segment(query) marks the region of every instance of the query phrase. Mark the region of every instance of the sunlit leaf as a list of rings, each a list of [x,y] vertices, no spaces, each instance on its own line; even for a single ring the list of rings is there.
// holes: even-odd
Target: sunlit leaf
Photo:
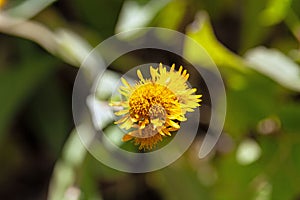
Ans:
[[[261,19],[261,23],[264,25],[268,26],[273,25],[278,23],[284,19],[290,7],[291,1],[292,0],[269,0],[269,2],[265,10],[263,10],[260,17]]]
[[[207,14],[204,12],[202,12],[197,15],[195,20],[187,29],[186,34],[193,39],[206,50],[216,64],[219,66],[231,67],[240,71],[245,71],[245,64],[242,58],[230,51],[219,42],[215,36]],[[187,58],[193,61],[198,63],[202,63],[207,64],[206,56],[205,59],[201,53],[197,51],[188,43],[186,43],[184,51]]]
[[[57,48],[55,53],[64,60],[69,63],[73,65],[73,66],[80,67],[80,66],[86,57],[91,52],[92,48],[86,40],[85,40],[75,33],[69,30],[65,29],[60,29],[56,31],[56,36]]]
[[[178,0],[174,0],[176,1],[172,1],[169,3],[162,9],[160,11],[157,15],[154,20],[154,24],[158,25],[159,27],[168,28],[174,30],[178,30],[178,29],[182,22],[184,18],[184,16],[187,10],[187,3],[184,1]],[[170,15],[172,18],[172,20],[170,20]]]

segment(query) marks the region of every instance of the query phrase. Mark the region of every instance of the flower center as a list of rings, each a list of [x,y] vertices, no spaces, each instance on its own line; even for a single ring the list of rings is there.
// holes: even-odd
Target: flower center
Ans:
[[[154,119],[165,120],[166,118],[166,112],[164,108],[160,105],[158,104],[154,104],[154,105],[150,107],[149,112],[150,121],[151,120],[156,120]]]
[[[140,125],[139,131],[136,132],[138,133],[135,133],[132,135],[138,138],[149,138],[154,136],[160,132],[166,121],[166,117],[167,117],[165,109],[160,105],[156,104],[152,106],[151,106],[149,110],[149,120],[144,120],[144,121],[139,123],[141,126]],[[144,126],[142,124],[143,124],[144,122]]]
[[[179,106],[178,100],[174,93],[165,86],[159,84],[153,83],[149,83],[144,85],[139,86],[131,95],[129,99],[129,104],[130,108],[129,112],[131,117],[137,121],[143,121],[147,119],[152,122],[159,121],[165,121],[168,110],[175,106]]]

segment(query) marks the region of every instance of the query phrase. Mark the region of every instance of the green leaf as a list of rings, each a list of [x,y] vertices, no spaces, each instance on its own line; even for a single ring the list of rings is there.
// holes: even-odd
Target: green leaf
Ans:
[[[300,127],[299,118],[300,120],[300,104],[298,103],[290,103],[286,102],[285,105],[280,108],[279,115],[281,120],[282,126],[283,129],[287,132],[295,133],[299,133]]]
[[[85,148],[82,144],[75,129],[71,134],[63,150],[63,155],[61,159],[56,163],[51,180],[49,188],[48,200],[56,200],[58,199],[67,200],[69,193],[76,190],[76,194],[79,193],[77,196],[81,195],[81,190],[74,186],[77,176],[78,176],[77,171],[82,164],[85,158],[87,152]],[[79,128],[81,127],[76,127]]]
[[[160,10],[158,14],[155,17],[152,23],[156,26],[160,27],[167,28],[175,30],[178,30],[179,27],[183,21],[185,15],[187,10],[187,2],[179,0],[173,0]],[[171,19],[170,17],[171,15]]]
[[[76,1],[72,1],[72,6],[76,12],[76,14],[81,20],[81,22],[97,30],[103,38],[109,37],[110,36],[114,34],[115,26],[117,22],[120,10],[122,6],[124,0],[113,0],[115,1],[107,0],[98,1],[92,0],[88,0],[84,1],[80,0],[74,0]]]
[[[237,162],[235,152],[236,154],[236,150],[225,156],[221,157],[218,161],[215,166],[217,167],[218,173],[218,180],[214,188],[214,199],[218,200],[227,199],[235,200],[244,199],[253,199],[254,194],[256,189],[253,186],[253,181],[260,171],[262,166],[260,166],[257,162],[247,166],[241,165]]]
[[[261,20],[261,23],[264,25],[269,26],[277,24],[283,20],[288,12],[291,4],[291,0],[269,0],[269,4],[268,4],[266,9],[262,11],[262,12],[260,16]]]
[[[66,93],[62,88],[57,78],[52,76],[51,79],[48,79],[47,83],[42,86],[36,96],[32,101],[28,109],[28,117],[27,119],[32,129],[36,134],[39,139],[49,147],[56,157],[60,151],[66,138],[69,131],[72,126],[71,107],[68,102],[68,98],[67,98]]]
[[[20,108],[25,105],[25,103],[28,99],[44,80],[56,69],[57,61],[50,56],[37,54],[33,59],[29,59],[19,64],[14,68],[5,70],[0,73],[0,103],[1,107],[0,118],[0,139],[2,138],[7,128],[10,124],[13,118]]]
[[[238,136],[242,136],[249,133],[249,131],[255,129],[259,121],[265,118],[276,114],[279,103],[277,100],[280,94],[279,91],[280,87],[276,84],[272,80],[257,73],[253,72],[247,74],[247,76],[241,77],[243,81],[243,87],[236,89],[232,88],[227,90],[227,110],[228,110],[226,118],[225,128],[231,135]],[[227,78],[230,79],[231,75]]]
[[[260,44],[266,38],[267,34],[270,30],[269,28],[263,26],[261,23],[260,13],[261,13],[266,3],[265,1],[244,0],[243,3],[243,12],[241,13],[242,17],[241,16],[242,23],[241,21],[240,48],[240,52],[244,53],[247,49],[254,47]]]
[[[187,157],[183,157],[178,160],[170,166],[159,171],[148,174],[148,178],[152,185],[156,187],[160,192],[164,198],[162,199],[173,200],[178,200],[185,199],[194,200],[203,199],[207,200],[212,199],[210,194],[210,190],[206,187],[200,182],[198,170],[193,169],[188,161]]]
[[[235,69],[239,71],[246,71],[245,66],[243,59],[229,50],[220,43],[215,36],[207,14],[208,13],[202,12],[197,15],[195,20],[187,29],[186,34],[193,39],[206,50],[218,67],[230,67]],[[193,45],[186,41],[184,49],[184,54],[187,59],[197,63],[207,64],[211,61],[208,61],[206,56],[203,58],[203,53],[198,51],[198,49],[194,49]]]

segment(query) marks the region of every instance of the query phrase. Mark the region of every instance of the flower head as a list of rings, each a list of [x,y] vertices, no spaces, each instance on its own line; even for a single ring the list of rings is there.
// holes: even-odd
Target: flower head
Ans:
[[[126,134],[125,134],[122,140],[125,142],[133,139],[135,144],[139,145],[139,149],[151,149],[166,136],[171,136],[172,132],[176,131],[180,129],[180,122],[187,120],[185,114],[192,111],[199,106],[200,99],[202,95],[195,95],[196,89],[188,87],[187,82],[189,75],[180,65],[179,71],[175,71],[175,65],[173,64],[169,72],[161,63],[157,69],[155,69],[150,65],[150,70],[151,78],[147,79],[144,78],[140,70],[137,70],[137,74],[140,80],[134,85],[130,85],[123,77],[121,80],[123,84],[118,91],[125,97],[123,101],[110,103],[113,106],[121,106],[122,110],[114,113],[119,116],[123,116],[114,124],[120,124],[120,128],[130,131]]]
[[[6,2],[6,0],[0,0],[0,9],[1,9],[5,6]]]

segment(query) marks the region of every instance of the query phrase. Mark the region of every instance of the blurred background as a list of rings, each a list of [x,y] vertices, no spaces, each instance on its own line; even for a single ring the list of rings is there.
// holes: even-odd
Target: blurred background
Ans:
[[[300,35],[300,1],[296,0],[84,0],[0,0],[0,170],[0,199],[22,200],[48,199],[53,200],[102,199],[106,200],[163,199],[175,200],[186,199],[238,200],[243,199],[268,200],[300,200],[300,53],[299,49]],[[198,150],[195,144],[201,142],[209,120],[202,122],[195,142],[181,158],[168,167],[154,172],[142,174],[130,174],[116,171],[103,165],[86,152],[75,132],[71,108],[73,84],[80,64],[91,49],[107,38],[119,32],[146,26],[163,27],[179,31],[191,37],[204,47],[218,67],[224,80],[227,94],[227,114],[224,130],[217,144],[211,153],[204,160],[197,157]],[[110,67],[114,71],[124,73],[129,69],[127,63],[120,62]],[[145,57],[141,54],[134,54],[140,59],[151,60],[151,56]],[[201,109],[209,113],[210,107],[204,103]],[[197,54],[186,46],[186,52]],[[172,56],[166,62],[173,63]]]

